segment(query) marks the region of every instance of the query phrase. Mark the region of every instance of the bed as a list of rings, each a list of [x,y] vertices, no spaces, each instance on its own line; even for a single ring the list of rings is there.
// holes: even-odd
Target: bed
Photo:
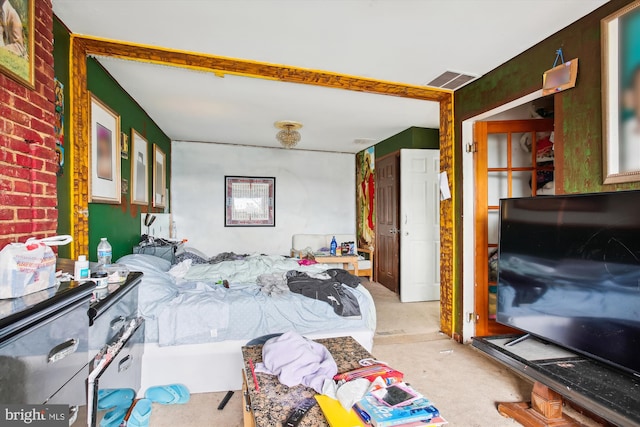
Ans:
[[[280,256],[251,255],[244,259],[224,261],[214,264],[190,264],[186,262],[172,266],[166,259],[144,254],[132,254],[117,260],[133,271],[140,271],[144,274],[139,289],[139,312],[145,319],[145,346],[143,358],[141,392],[153,385],[184,383],[192,393],[237,390],[241,388],[240,370],[242,366],[241,347],[256,337],[293,330],[312,339],[350,335],[371,352],[376,324],[375,307],[370,293],[360,284],[353,288],[342,285],[357,301],[361,315],[339,315],[332,305],[294,292],[265,292],[264,277],[278,277],[292,271],[315,277],[328,269],[327,264],[299,265],[296,259]]]

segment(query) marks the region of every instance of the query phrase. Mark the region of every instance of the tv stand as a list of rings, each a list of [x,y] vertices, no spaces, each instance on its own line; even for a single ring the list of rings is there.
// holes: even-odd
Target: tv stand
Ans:
[[[581,427],[582,424],[562,412],[563,400],[561,395],[555,392],[539,382],[535,382],[533,388],[531,395],[531,402],[502,402],[498,404],[498,410],[501,415],[511,418],[515,420],[524,426],[531,427]]]
[[[501,414],[513,418],[525,426],[532,427],[559,427],[580,426],[576,421],[562,413],[563,400],[570,402],[572,406],[588,409],[592,418],[598,418],[617,426],[640,426],[640,378],[631,374],[617,369],[591,358],[573,353],[561,347],[541,341],[533,337],[516,346],[506,346],[508,342],[520,336],[475,337],[472,346],[535,382],[531,397],[531,402],[501,403],[497,407]]]

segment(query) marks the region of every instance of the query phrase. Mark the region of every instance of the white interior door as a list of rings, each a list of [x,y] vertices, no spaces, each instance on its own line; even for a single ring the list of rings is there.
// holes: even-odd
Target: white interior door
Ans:
[[[400,294],[401,302],[440,300],[440,279],[439,252],[440,248],[439,221],[439,150],[429,149],[401,149],[400,154]]]

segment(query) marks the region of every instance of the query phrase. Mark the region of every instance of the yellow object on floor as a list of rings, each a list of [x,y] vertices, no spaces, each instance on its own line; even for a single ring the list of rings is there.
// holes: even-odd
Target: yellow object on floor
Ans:
[[[322,394],[318,394],[314,396],[318,403],[330,427],[362,427],[365,425],[358,416],[353,409],[346,411],[342,406],[339,401]]]

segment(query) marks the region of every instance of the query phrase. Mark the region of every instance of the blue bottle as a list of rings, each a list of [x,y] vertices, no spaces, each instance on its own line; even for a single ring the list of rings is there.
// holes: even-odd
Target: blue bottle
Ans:
[[[337,243],[335,239],[335,237],[334,235],[330,244],[330,255],[332,256],[336,256],[337,247]]]

